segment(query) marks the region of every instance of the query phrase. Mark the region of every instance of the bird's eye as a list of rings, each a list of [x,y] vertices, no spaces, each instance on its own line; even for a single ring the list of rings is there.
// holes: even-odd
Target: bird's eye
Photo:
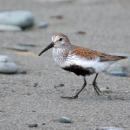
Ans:
[[[60,38],[59,41],[62,41],[62,38]]]

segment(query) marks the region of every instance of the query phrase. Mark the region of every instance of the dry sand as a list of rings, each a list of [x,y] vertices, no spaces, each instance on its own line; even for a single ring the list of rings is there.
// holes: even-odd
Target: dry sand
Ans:
[[[108,87],[114,92],[109,94],[102,94],[101,96],[97,96],[92,86],[90,85],[95,75],[87,77],[88,85],[84,91],[79,95],[78,99],[70,100],[60,98],[60,95],[72,95],[79,89],[83,83],[83,79],[71,73],[66,72],[57,66],[52,57],[51,50],[45,53],[40,57],[37,56],[41,50],[45,48],[51,41],[51,36],[59,32],[66,34],[70,39],[73,44],[82,46],[108,53],[114,52],[123,53],[130,53],[130,0],[86,0],[67,2],[53,2],[41,0],[0,0],[0,11],[23,10],[29,10],[35,15],[35,25],[32,29],[28,29],[22,32],[12,33],[14,32],[0,32],[0,54],[9,56],[15,61],[21,70],[26,70],[27,74],[24,75],[20,74],[0,74],[0,111],[0,130],[25,130],[32,129],[27,126],[33,123],[39,124],[37,128],[31,128],[38,130],[68,130],[66,129],[75,130],[94,130],[99,127],[108,126],[113,126],[122,127],[129,130],[130,128],[130,79],[126,77],[116,77],[107,75],[103,73],[100,74],[97,80],[99,87]],[[36,45],[34,48],[28,47],[29,53],[24,54],[19,52],[2,48],[2,45],[14,45],[21,42],[25,42],[27,41]],[[62,116],[66,116],[72,119],[73,123],[69,124],[60,123],[54,120]],[[37,24],[43,21],[48,22],[49,26],[45,29],[38,29]],[[62,15],[63,19],[51,18],[56,15]],[[76,34],[77,31],[85,31],[86,35]],[[54,87],[60,84],[64,84],[64,86],[55,88]],[[45,125],[41,124],[45,123]]]

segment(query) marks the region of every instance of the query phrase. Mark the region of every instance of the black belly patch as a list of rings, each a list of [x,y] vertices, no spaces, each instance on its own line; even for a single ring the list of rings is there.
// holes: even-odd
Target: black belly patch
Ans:
[[[83,76],[90,75],[94,73],[95,73],[95,69],[91,67],[87,68],[84,68],[80,66],[76,65],[69,65],[71,66],[67,66],[63,68],[63,69],[74,73],[79,76],[79,75]]]

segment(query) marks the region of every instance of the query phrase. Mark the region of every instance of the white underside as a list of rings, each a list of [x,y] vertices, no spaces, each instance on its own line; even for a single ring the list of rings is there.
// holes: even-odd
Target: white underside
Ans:
[[[105,70],[107,68],[113,63],[115,62],[113,61],[100,62],[100,58],[98,57],[93,58],[92,60],[76,55],[72,54],[74,55],[68,55],[67,59],[65,60],[64,61],[62,56],[63,54],[56,53],[57,50],[55,48],[53,51],[53,56],[55,61],[59,66],[63,68],[71,65],[76,65],[80,66],[84,68],[90,68],[90,67],[94,68],[94,69],[96,72],[97,73],[101,72]]]

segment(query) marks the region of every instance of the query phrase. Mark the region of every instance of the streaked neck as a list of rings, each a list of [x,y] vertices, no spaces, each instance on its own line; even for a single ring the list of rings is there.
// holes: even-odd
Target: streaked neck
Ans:
[[[69,51],[69,49],[63,48],[53,48],[53,53],[52,51],[53,57],[55,61],[59,66],[63,67],[67,58]]]

